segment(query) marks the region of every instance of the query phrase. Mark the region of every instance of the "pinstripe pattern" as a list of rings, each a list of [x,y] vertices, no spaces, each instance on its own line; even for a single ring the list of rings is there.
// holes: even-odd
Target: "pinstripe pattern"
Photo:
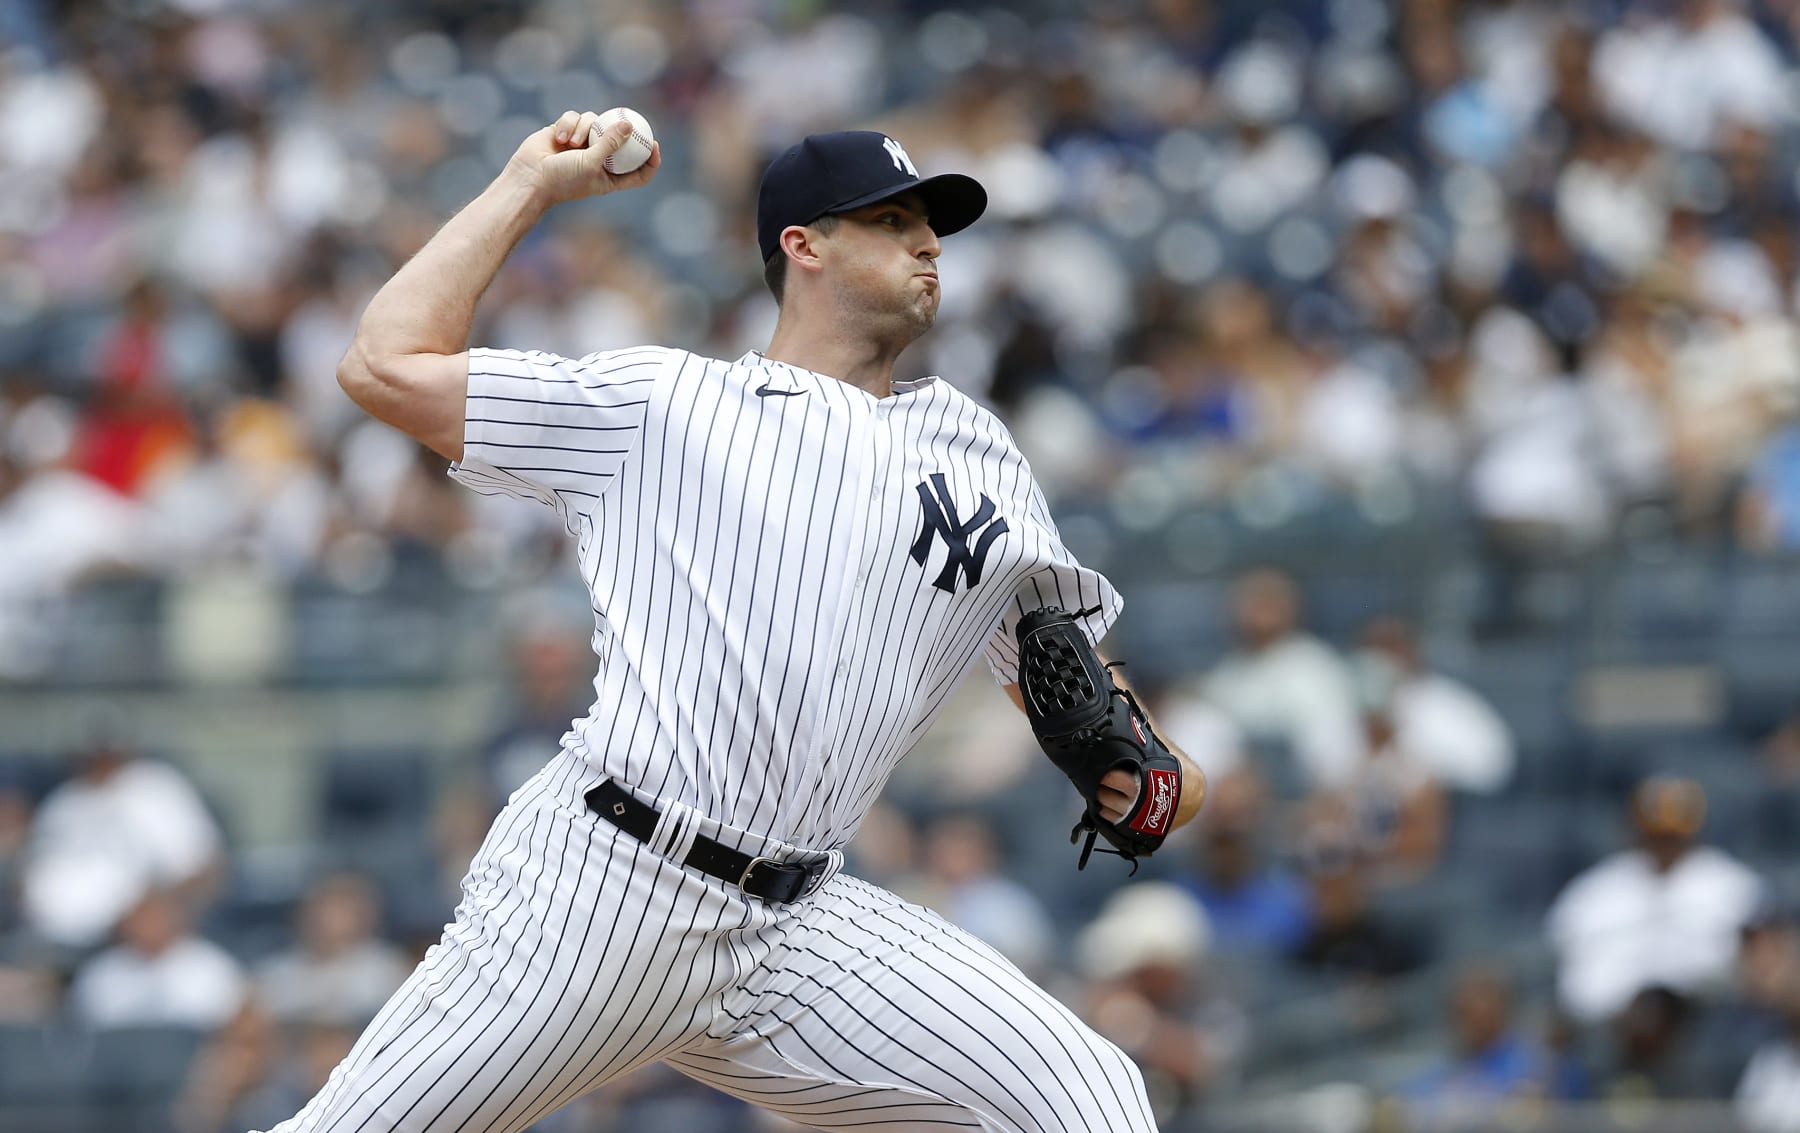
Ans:
[[[659,1059],[708,1084],[818,1128],[1145,1131],[1155,1128],[1136,1067],[992,950],[930,912],[841,873],[804,902],[773,907],[672,861],[579,808],[578,798],[591,774],[583,762],[564,752],[515,795],[471,864],[455,921],[306,1108],[272,1133],[513,1133],[599,1085]]]
[[[539,353],[471,350],[470,421],[457,477],[478,491],[511,494],[553,506],[579,540],[579,563],[593,593],[599,670],[594,709],[564,741],[602,772],[742,829],[825,851],[843,846],[907,749],[928,730],[956,685],[983,655],[1003,681],[1017,677],[1011,623],[1030,606],[1098,607],[1087,628],[1098,640],[1122,603],[1103,577],[1079,567],[1062,544],[1026,463],[1001,422],[943,380],[896,383],[896,396],[877,399],[838,380],[749,355],[730,363],[660,348],[640,348],[570,360]],[[936,473],[965,517],[987,496],[1008,527],[989,549],[980,585],[947,593],[933,585],[950,552],[939,540],[922,566],[907,555],[924,522],[917,487]],[[757,397],[764,386],[795,395]]]
[[[888,399],[752,354],[729,363],[656,347],[569,359],[538,353],[471,350],[465,454],[452,473],[475,491],[516,496],[552,507],[574,537],[595,613],[596,701],[544,769],[508,803],[470,869],[455,921],[311,1103],[279,1133],[513,1132],[611,1078],[664,1058],[693,1077],[823,1129],[1154,1130],[1135,1067],[995,953],[932,914],[836,871],[846,842],[894,768],[983,655],[1000,680],[1016,678],[1012,622],[1041,603],[1094,609],[1086,628],[1098,640],[1122,604],[1110,585],[1067,554],[1026,464],[1000,422],[943,381],[902,382]],[[811,898],[775,907],[677,863],[698,835],[783,861],[827,859],[831,877]],[[662,811],[656,834],[643,843],[587,813],[583,793],[611,777]]]
[[[931,1127],[1088,1131],[1154,1129],[1138,1073],[1121,1051],[1093,1035],[1068,1010],[1030,982],[999,954],[931,912],[857,879],[839,875],[796,913],[776,953],[735,990],[743,1013],[730,1015],[734,1033],[670,1058],[669,1064],[706,1083],[806,1124],[829,1128],[900,1130]]]

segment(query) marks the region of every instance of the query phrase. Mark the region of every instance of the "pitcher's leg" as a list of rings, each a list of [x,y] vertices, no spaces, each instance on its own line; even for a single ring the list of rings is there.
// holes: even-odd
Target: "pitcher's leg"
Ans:
[[[840,875],[807,904],[766,966],[754,999],[734,1007],[741,1015],[714,1027],[715,1038],[669,1058],[670,1064],[696,1078],[805,1124],[827,1129],[906,1130],[943,1126],[991,1130],[1142,1133],[1156,1129],[1138,1070],[1127,1057],[987,946],[937,916],[866,883]]]
[[[510,804],[475,862],[455,921],[309,1104],[275,1133],[513,1133],[590,1089],[656,1059],[693,1038],[712,1017],[710,1005],[735,974],[718,941],[745,918],[743,900],[661,858],[618,829],[540,795]]]

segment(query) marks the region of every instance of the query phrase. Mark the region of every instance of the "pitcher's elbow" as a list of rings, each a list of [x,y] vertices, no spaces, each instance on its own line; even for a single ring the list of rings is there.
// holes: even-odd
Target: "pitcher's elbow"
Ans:
[[[353,341],[338,365],[336,375],[339,386],[351,400],[361,406],[366,407],[371,395],[380,384],[380,379],[366,351],[359,342]]]

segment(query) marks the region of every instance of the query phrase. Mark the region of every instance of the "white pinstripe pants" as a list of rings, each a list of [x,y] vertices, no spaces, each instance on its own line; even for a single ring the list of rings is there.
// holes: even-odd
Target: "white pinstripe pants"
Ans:
[[[838,874],[800,903],[776,907],[671,861],[586,810],[564,754],[521,789],[496,821],[469,872],[456,919],[306,1107],[271,1133],[511,1133],[604,1083],[657,1060],[728,1093],[817,1128],[897,1131],[934,1127],[1030,1131],[1154,1131],[1140,1075],[1129,1059],[989,948],[940,918],[860,880]]]

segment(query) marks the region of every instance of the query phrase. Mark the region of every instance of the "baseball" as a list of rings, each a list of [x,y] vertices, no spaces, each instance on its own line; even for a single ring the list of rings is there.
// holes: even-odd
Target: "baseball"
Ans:
[[[641,114],[627,107],[614,107],[602,115],[597,128],[604,131],[623,117],[631,122],[633,132],[614,153],[607,157],[604,164],[608,172],[617,175],[629,173],[641,167],[650,157],[655,139],[649,123]]]

